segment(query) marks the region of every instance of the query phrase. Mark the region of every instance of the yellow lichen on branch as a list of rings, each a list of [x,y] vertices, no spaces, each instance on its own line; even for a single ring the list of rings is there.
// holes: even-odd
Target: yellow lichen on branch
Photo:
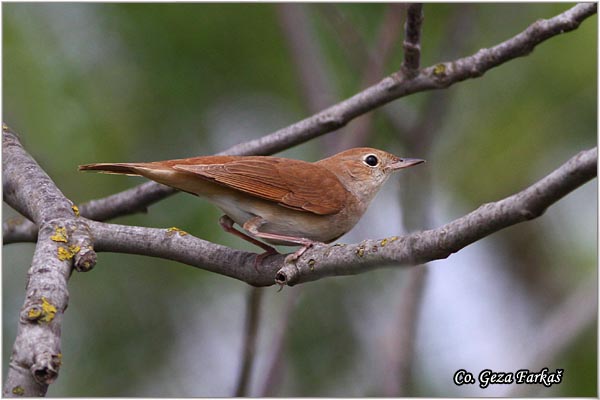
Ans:
[[[12,389],[12,394],[16,395],[17,396],[24,396],[25,392],[25,391],[22,386],[18,385]]]
[[[42,297],[41,307],[38,305],[33,306],[28,310],[27,315],[27,319],[33,321],[37,320],[39,324],[43,322],[47,323],[51,322],[54,318],[56,314],[57,310],[55,306],[48,301],[45,297]]]
[[[167,229],[167,236],[172,236],[176,233],[177,233],[181,236],[184,236],[188,234],[188,233],[176,227],[171,227]]]
[[[48,323],[54,319],[57,310],[55,306],[48,302],[48,300],[44,297],[42,297],[42,315],[39,321]]]
[[[50,237],[50,239],[56,242],[68,242],[67,232],[66,228],[62,227],[58,226],[60,227],[56,227],[54,235]]]
[[[69,260],[74,257],[74,255],[78,253],[81,249],[80,246],[74,245],[70,245],[68,248],[63,246],[59,246],[57,251],[58,253],[58,259],[62,261]]]

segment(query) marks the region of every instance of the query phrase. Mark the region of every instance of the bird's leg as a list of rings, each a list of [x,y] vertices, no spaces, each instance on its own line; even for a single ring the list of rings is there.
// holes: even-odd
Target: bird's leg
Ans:
[[[223,230],[234,235],[239,237],[245,240],[262,248],[265,252],[261,254],[257,255],[254,264],[255,269],[258,270],[258,266],[262,261],[266,257],[270,255],[279,254],[276,249],[248,235],[247,235],[233,227],[235,222],[227,215],[224,215],[219,218],[219,223]]]
[[[307,250],[317,242],[306,238],[300,238],[292,236],[263,232],[258,230],[266,221],[260,217],[257,216],[245,222],[243,228],[248,231],[253,235],[265,239],[269,239],[295,243],[302,246],[301,248],[286,258],[286,262],[292,262],[296,260]]]

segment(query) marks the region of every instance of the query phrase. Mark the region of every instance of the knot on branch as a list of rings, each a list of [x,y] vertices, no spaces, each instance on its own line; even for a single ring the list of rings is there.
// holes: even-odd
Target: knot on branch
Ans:
[[[41,297],[41,299],[34,300],[33,303],[23,308],[21,312],[20,318],[22,322],[36,322],[40,324],[46,323],[47,324],[51,322],[54,318],[56,314],[57,310],[55,306],[45,297]]]
[[[452,83],[449,77],[449,64],[445,63],[439,63],[434,66],[429,68],[431,75],[435,84],[439,86],[440,88],[448,86]]]
[[[62,353],[52,354],[48,352],[44,352],[36,357],[35,363],[31,366],[30,370],[34,378],[38,383],[45,384],[50,384],[54,382],[58,376],[58,372],[62,362]]]
[[[526,220],[530,220],[534,219],[543,215],[546,209],[545,207],[543,208],[522,208],[518,210],[520,216]]]
[[[61,261],[67,261],[73,259],[73,267],[80,272],[86,272],[90,270],[95,266],[97,258],[96,252],[94,251],[91,232],[85,220],[77,218],[68,219],[62,218],[49,221],[41,226],[40,232],[43,230],[50,234],[49,239],[58,244],[56,257]]]
[[[324,129],[328,131],[332,131],[340,128],[346,124],[347,122],[343,117],[335,113],[331,112],[324,112],[319,116],[318,120],[318,124]]]
[[[13,395],[21,397],[25,395],[25,390],[22,386],[18,385],[14,387],[13,387],[11,391],[11,392]]]
[[[281,286],[293,286],[299,279],[300,275],[300,271],[295,263],[291,262],[286,262],[284,266],[276,273],[275,279],[275,283]]]

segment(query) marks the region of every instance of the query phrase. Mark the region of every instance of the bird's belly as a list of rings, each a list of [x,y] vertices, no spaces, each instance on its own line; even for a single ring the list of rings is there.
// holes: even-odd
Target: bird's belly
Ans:
[[[214,203],[238,225],[243,226],[245,222],[257,216],[262,218],[264,222],[257,230],[263,232],[308,239],[327,243],[337,239],[352,228],[356,222],[344,217],[341,213],[330,215],[319,215],[308,212],[295,210],[259,199],[246,200],[242,202],[230,197],[221,197],[217,199],[213,198],[209,199]],[[277,245],[298,246],[298,244],[281,240],[261,239],[269,243]]]

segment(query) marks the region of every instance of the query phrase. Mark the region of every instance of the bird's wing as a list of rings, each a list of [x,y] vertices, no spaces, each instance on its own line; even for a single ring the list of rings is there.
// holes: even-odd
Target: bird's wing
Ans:
[[[289,208],[321,215],[335,214],[343,209],[350,195],[334,174],[324,167],[303,161],[271,157],[257,157],[233,158],[220,163],[204,163],[199,158],[197,163],[173,164],[172,169],[188,172],[236,190],[267,200],[272,201]]]

